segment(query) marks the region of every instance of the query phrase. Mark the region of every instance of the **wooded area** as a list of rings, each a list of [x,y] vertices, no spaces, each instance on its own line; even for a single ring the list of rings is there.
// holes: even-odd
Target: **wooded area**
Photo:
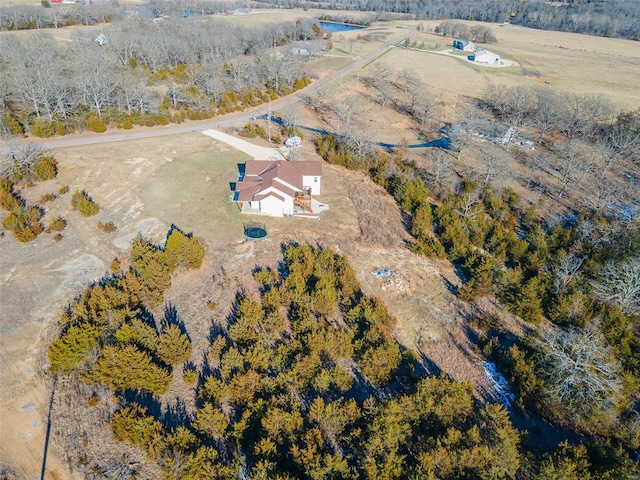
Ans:
[[[0,133],[3,138],[26,134],[43,137],[85,130],[104,132],[109,124],[126,129],[136,124],[148,126],[182,122],[186,119],[201,119],[257,105],[304,87],[311,81],[301,69],[304,58],[292,49],[274,53],[266,50],[296,41],[316,38],[319,31],[312,22],[279,23],[253,29],[236,27],[210,18],[190,19],[187,29],[183,18],[172,18],[159,23],[149,18],[134,16],[117,20],[103,28],[104,44],[97,43],[94,38],[79,35],[69,43],[57,41],[50,35],[39,32],[25,38],[7,34],[0,36]]]
[[[632,0],[609,0],[605,2],[570,0],[563,2],[549,2],[542,0],[462,0],[454,2],[439,0],[404,1],[394,0],[369,0],[365,2],[350,0],[333,1],[317,0],[282,0],[268,1],[260,0],[254,3],[254,8],[262,4],[266,8],[315,8],[365,11],[372,12],[371,17],[363,21],[356,20],[356,24],[369,24],[375,20],[389,20],[391,13],[403,15],[407,18],[431,20],[454,19],[501,23],[506,22],[538,29],[553,30],[638,40],[640,33],[640,6]],[[126,10],[125,6],[97,2],[94,5],[77,4],[70,7],[54,5],[49,8],[27,5],[0,8],[0,30],[11,30],[53,28],[78,24],[89,25],[108,22],[121,16]],[[171,16],[188,18],[228,12],[247,6],[239,1],[226,1],[192,0],[178,2],[151,1],[136,9],[139,15],[157,18]],[[327,19],[341,21],[354,19],[343,14],[325,15]]]
[[[85,435],[77,424],[63,419],[86,408],[110,424],[115,439],[140,447],[165,479],[219,478],[224,479],[363,478],[390,479],[413,478],[513,478],[516,474],[542,480],[553,472],[561,478],[606,478],[615,471],[616,478],[632,478],[633,468],[623,451],[636,442],[627,422],[626,390],[608,385],[600,392],[610,403],[574,398],[586,381],[590,386],[604,367],[619,369],[609,349],[603,357],[594,349],[594,372],[569,387],[571,402],[557,395],[573,422],[588,404],[601,419],[605,408],[614,424],[599,424],[588,447],[563,445],[549,457],[528,456],[528,447],[510,421],[508,413],[500,404],[479,404],[470,385],[431,376],[413,351],[403,351],[390,335],[395,321],[378,299],[364,295],[346,259],[322,247],[285,244],[279,269],[256,267],[254,277],[260,292],[258,297],[239,291],[230,317],[213,320],[206,359],[200,368],[193,366],[188,332],[182,330],[177,311],[164,316],[178,323],[155,321],[146,308],[158,302],[167,282],[157,282],[159,267],[179,243],[187,250],[177,256],[196,268],[202,256],[195,242],[174,229],[163,251],[138,238],[131,251],[131,267],[87,289],[61,317],[62,336],[49,349],[50,372],[69,376],[59,388],[77,391],[78,402],[62,403],[56,435],[65,442],[73,468],[147,477],[148,467],[125,454],[86,461],[82,447],[72,439]],[[583,337],[577,330],[568,330],[570,338],[541,338],[539,346],[529,346],[541,353],[518,358],[518,346],[503,350],[495,343],[497,354],[527,364],[533,359],[541,363],[529,371],[537,383],[534,392],[519,390],[520,400],[528,404],[532,396],[550,406],[559,381],[541,374],[564,368],[554,352],[578,345],[579,336],[589,348],[596,348],[599,331]],[[171,369],[184,365],[184,381],[196,386],[196,413],[160,412],[157,395],[164,395],[172,381]],[[513,381],[530,385],[530,379],[519,371]],[[111,400],[99,384],[107,385],[117,396]],[[597,461],[597,451],[616,456]],[[623,319],[614,305],[607,312]],[[565,371],[557,370],[562,380],[566,383]]]
[[[474,104],[461,104],[453,115],[413,69],[394,70],[379,62],[374,76],[356,77],[357,91],[341,90],[339,102],[325,89],[303,97],[305,104],[330,134],[315,137],[317,151],[327,162],[365,173],[395,199],[404,219],[386,228],[401,230],[409,251],[454,266],[460,286],[446,285],[465,308],[464,326],[478,339],[476,357],[496,363],[516,395],[512,408],[479,400],[471,383],[457,383],[445,374],[435,377],[429,358],[398,343],[393,335],[396,321],[380,299],[365,294],[346,258],[321,245],[283,243],[277,265],[254,267],[252,283],[221,279],[237,293],[228,313],[212,318],[204,359],[166,293],[185,270],[198,269],[206,258],[202,243],[172,226],[162,247],[136,236],[129,252],[112,261],[109,272],[64,307],[55,340],[47,349],[53,435],[71,469],[88,478],[355,479],[637,479],[640,442],[640,217],[637,182],[640,163],[640,111],[618,111],[602,96],[558,92],[542,86],[491,85]],[[0,10],[0,25],[7,30],[102,22],[103,40],[80,34],[63,44],[46,35],[18,36],[10,32],[0,36],[0,136],[49,136],[87,129],[94,132],[204,118],[254,106],[302,88],[310,82],[303,65],[314,53],[296,54],[293,42],[322,38],[314,22],[279,23],[249,30],[206,17],[215,11],[210,3],[149,2],[140,15],[121,16],[119,9],[76,7],[58,18],[54,8],[18,7]],[[447,19],[496,21],[638,39],[637,4],[612,0],[606,12],[602,2],[567,2],[559,7],[541,1],[375,2],[339,5],[374,10],[373,19],[398,11],[410,18],[443,18],[437,32],[491,41],[491,31]],[[32,184],[57,177],[58,162],[46,152],[27,144],[9,148],[1,163],[0,205],[8,211],[2,225],[24,243],[46,231],[58,242],[67,224],[61,215],[42,223],[45,202],[67,194],[75,214],[90,218],[102,208],[80,185],[43,194],[37,205],[25,202],[19,193]],[[446,134],[450,147],[410,156],[407,139],[385,152],[375,146],[368,104],[399,117],[424,141]],[[358,212],[361,244],[384,245],[388,235],[363,186],[361,203],[350,197]],[[570,439],[551,450],[533,442],[511,422],[517,417],[541,419]],[[278,112],[285,134],[301,134],[293,112]],[[522,337],[508,330],[502,307],[516,316]],[[473,162],[462,169],[452,167],[459,146]],[[508,174],[522,191],[538,195],[525,199],[502,183]],[[499,307],[496,315],[481,314],[480,301],[489,298]],[[246,124],[245,136],[265,136],[261,125]],[[106,217],[98,226],[106,234],[118,229]],[[193,298],[215,312],[213,299]],[[117,446],[103,451],[90,442],[102,436],[100,445]]]
[[[619,172],[634,171],[640,161],[640,112],[624,112],[612,118],[613,108],[602,97],[555,93],[549,89],[524,87],[507,88],[497,85],[485,92],[484,102],[470,108],[452,134],[462,145],[476,145],[474,136],[482,133],[477,164],[466,172],[453,172],[446,152],[432,152],[426,168],[408,160],[402,147],[389,155],[372,149],[363,155],[349,137],[327,136],[316,139],[317,151],[329,162],[368,172],[372,180],[384,187],[410,217],[409,227],[415,240],[409,248],[417,254],[450,259],[459,269],[464,285],[456,291],[459,298],[472,304],[478,298],[495,296],[506,308],[528,322],[529,335],[515,340],[506,332],[499,317],[478,317],[473,321],[482,331],[481,350],[508,376],[517,393],[517,409],[538,413],[556,424],[576,429],[593,438],[595,448],[613,448],[611,455],[623,462],[615,468],[625,478],[632,478],[632,469],[623,459],[639,446],[638,409],[640,339],[640,219],[632,185],[624,192]],[[530,162],[539,176],[542,171],[559,180],[548,194],[560,199],[570,195],[575,215],[542,215],[534,204],[524,209],[515,191],[491,186],[504,168],[499,152],[511,151],[511,161]],[[381,102],[391,102],[402,109],[410,95],[403,91],[408,74],[390,73],[367,82]],[[517,132],[537,133],[541,152],[532,152],[512,141]],[[503,133],[507,126],[513,133],[505,143]],[[603,464],[590,471],[599,478]],[[520,178],[531,189],[533,179]]]
[[[626,0],[610,0],[603,2],[576,0],[569,0],[562,2],[550,2],[543,0],[461,0],[453,2],[440,0],[370,0],[363,2],[357,0],[325,1],[321,0],[300,2],[291,0],[279,0],[267,2],[260,0],[260,3],[285,7],[300,6],[341,10],[354,10],[375,12],[376,16],[371,19],[389,20],[391,13],[402,14],[408,19],[440,20],[445,19],[454,19],[501,23],[506,22],[538,29],[563,31],[638,40],[640,33],[640,6],[637,2]],[[350,18],[342,14],[332,17],[339,21]]]

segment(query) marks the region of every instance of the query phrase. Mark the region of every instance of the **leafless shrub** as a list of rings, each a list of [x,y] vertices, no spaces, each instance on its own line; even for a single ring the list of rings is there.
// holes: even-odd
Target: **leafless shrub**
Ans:
[[[55,200],[58,196],[58,195],[51,193],[45,193],[47,194],[43,194],[40,198],[39,203],[44,203]]]
[[[113,222],[106,222],[108,223],[99,222],[98,224],[98,228],[104,232],[107,233],[111,233],[116,232],[117,228]]]
[[[118,406],[108,388],[100,385],[87,385],[75,377],[59,377],[56,382],[51,382],[49,387],[54,389],[50,413],[52,440],[59,446],[71,470],[84,474],[84,478],[118,479],[123,478],[155,479],[160,477],[160,473],[152,463],[146,460],[144,452],[129,443],[116,441],[112,436],[108,425]]]

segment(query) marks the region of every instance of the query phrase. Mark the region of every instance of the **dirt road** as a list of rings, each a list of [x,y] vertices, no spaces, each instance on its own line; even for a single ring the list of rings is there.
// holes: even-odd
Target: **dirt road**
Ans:
[[[256,109],[248,109],[241,112],[236,112],[219,116],[212,119],[200,121],[190,121],[186,124],[136,128],[134,131],[127,131],[117,130],[101,134],[86,132],[68,135],[54,139],[42,139],[31,137],[15,141],[15,143],[36,143],[47,149],[53,149],[132,140],[203,131],[214,128],[220,128],[235,123],[248,121],[256,115]],[[329,76],[313,83],[304,89],[295,93],[271,102],[271,110],[286,109],[301,100],[301,94],[311,94],[335,82],[339,82],[344,77],[348,77],[354,70],[363,68],[395,47],[411,35],[414,31],[401,27],[396,27],[403,32],[396,36],[367,55],[355,59],[352,63]],[[1,154],[7,149],[4,145],[0,150]]]

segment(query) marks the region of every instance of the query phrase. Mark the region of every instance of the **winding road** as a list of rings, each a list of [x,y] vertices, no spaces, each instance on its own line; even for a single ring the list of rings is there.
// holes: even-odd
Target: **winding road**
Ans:
[[[147,127],[134,131],[126,131],[118,130],[100,134],[88,132],[68,135],[54,139],[41,139],[30,137],[15,141],[15,143],[36,143],[47,149],[53,149],[98,144],[156,137],[194,132],[201,132],[208,129],[218,128],[233,123],[247,121],[256,114],[248,109],[243,111],[218,116],[212,119],[200,121],[188,121],[184,124],[163,126]],[[409,37],[414,31],[406,29],[402,34],[395,36],[390,40],[365,56],[357,58],[349,65],[321,80],[315,82],[303,89],[295,93],[271,102],[271,109],[283,109],[301,101],[300,93],[311,94],[334,82],[338,81],[355,70],[366,66],[388,52]],[[0,148],[0,153],[4,153],[7,149],[6,145]]]

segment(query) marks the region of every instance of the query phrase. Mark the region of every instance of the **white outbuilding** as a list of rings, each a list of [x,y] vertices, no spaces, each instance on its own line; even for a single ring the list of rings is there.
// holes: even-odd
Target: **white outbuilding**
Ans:
[[[499,64],[501,60],[499,55],[494,53],[487,50],[478,50],[473,54],[468,56],[467,58],[472,61],[476,63],[487,64]]]

